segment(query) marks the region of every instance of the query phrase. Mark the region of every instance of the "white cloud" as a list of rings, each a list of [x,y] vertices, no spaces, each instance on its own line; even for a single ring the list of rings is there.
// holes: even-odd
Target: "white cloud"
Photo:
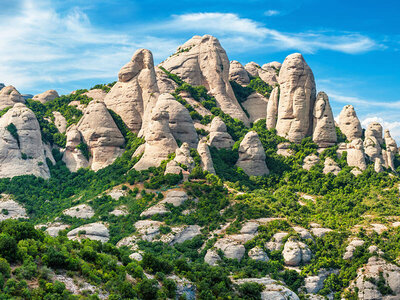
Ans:
[[[268,10],[264,12],[264,15],[267,16],[275,16],[280,14],[280,11],[276,10]]]

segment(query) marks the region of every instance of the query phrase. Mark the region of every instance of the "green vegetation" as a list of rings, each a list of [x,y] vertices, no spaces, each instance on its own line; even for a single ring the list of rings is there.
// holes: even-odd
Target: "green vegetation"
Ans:
[[[79,145],[78,143],[77,149],[79,149],[83,156],[88,160],[89,160],[90,156],[90,154],[88,146],[83,140]]]
[[[18,131],[16,127],[13,123],[10,123],[10,124],[6,126],[6,128],[10,133],[15,140],[17,141],[18,147],[20,147],[20,143],[19,138]]]
[[[10,107],[7,107],[1,110],[0,113],[0,117],[2,117],[7,111],[11,109],[11,105]]]

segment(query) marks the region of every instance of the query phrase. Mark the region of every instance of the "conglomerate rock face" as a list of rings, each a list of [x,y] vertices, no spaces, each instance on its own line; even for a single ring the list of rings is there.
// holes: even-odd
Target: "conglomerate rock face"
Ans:
[[[32,99],[36,101],[38,101],[44,104],[45,103],[53,100],[59,96],[58,92],[55,90],[48,90],[40,94],[35,95]]]
[[[152,54],[149,50],[143,49],[139,49],[134,54],[130,62],[121,68],[118,75],[118,82],[114,85],[106,96],[104,100],[107,107],[119,115],[131,131],[138,133],[141,131],[144,136],[145,127],[149,125],[152,112],[158,98],[159,92]]]
[[[195,36],[191,39],[179,47],[176,53],[160,64],[167,70],[177,75],[186,82],[195,86],[204,85],[215,98],[219,106],[226,113],[233,117],[243,121],[247,125],[249,125],[249,120],[236,99],[229,81],[229,69],[230,63],[225,51],[215,37],[208,35],[201,36]]]
[[[39,124],[34,113],[22,103],[17,103],[0,118],[0,178],[11,177],[31,174],[39,177],[50,178],[50,173],[46,161],[46,157],[52,157],[52,153],[47,153],[45,144],[43,143]]]
[[[229,76],[229,80],[232,80],[243,86],[248,84],[250,83],[250,79],[248,74],[247,72],[241,63],[237,61],[231,61],[230,63]]]
[[[313,112],[313,141],[320,147],[324,148],[332,146],[337,142],[337,138],[334,120],[332,111],[331,107],[329,103],[329,99],[327,94],[323,92],[319,92],[315,104]]]
[[[361,138],[362,136],[362,131],[361,124],[358,118],[353,106],[351,105],[346,105],[342,110],[339,116],[339,128],[349,141],[351,141],[354,139]]]
[[[276,127],[278,135],[284,137],[293,142],[299,143],[303,138],[312,134],[312,114],[316,97],[316,90],[314,76],[310,68],[305,61],[302,55],[297,52],[288,56],[283,63],[279,73],[279,78],[280,92],[278,108],[278,114]]]
[[[8,107],[11,107],[15,105],[13,104],[20,103],[25,103],[25,99],[22,96],[13,86],[7,86],[0,89],[0,110],[2,110]]]

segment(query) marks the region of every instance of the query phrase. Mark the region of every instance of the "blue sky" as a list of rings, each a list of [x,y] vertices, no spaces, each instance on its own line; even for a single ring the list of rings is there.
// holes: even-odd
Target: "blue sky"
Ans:
[[[371,120],[379,120],[400,142],[400,93],[400,23],[399,18],[400,4],[397,0],[376,1],[366,0],[340,1],[295,0],[201,1],[182,1],[66,0],[62,1],[38,0],[0,0],[0,82],[13,85],[22,93],[38,93],[48,89],[55,89],[61,93],[67,93],[78,88],[89,88],[95,84],[114,81],[121,66],[127,62],[137,48],[148,48],[153,52],[156,62],[160,62],[174,52],[176,47],[195,35],[211,34],[219,38],[230,59],[246,63],[252,61],[262,64],[272,61],[282,61],[290,53],[301,52],[313,70],[316,79],[318,91],[322,90],[328,93],[336,117],[344,105],[353,104],[364,126]]]

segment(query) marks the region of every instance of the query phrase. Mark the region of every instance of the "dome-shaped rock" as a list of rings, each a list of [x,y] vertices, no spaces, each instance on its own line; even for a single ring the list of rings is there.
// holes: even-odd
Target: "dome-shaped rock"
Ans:
[[[348,145],[347,143],[347,165],[357,167],[361,170],[365,170],[366,168],[365,155],[364,153],[363,142],[361,139],[357,138],[352,140]]]
[[[211,123],[210,128],[210,132],[209,145],[216,148],[221,149],[223,148],[228,149],[232,148],[234,142],[231,136],[227,133],[227,129],[225,124],[220,117],[214,117]]]
[[[248,73],[240,62],[234,60],[230,62],[229,76],[229,80],[230,80],[234,81],[243,86],[249,84],[250,80]]]
[[[316,90],[314,76],[310,68],[305,61],[302,55],[297,52],[288,56],[283,63],[279,73],[280,95],[279,99],[277,125],[276,124],[277,134],[293,142],[299,143],[305,137],[312,134],[312,114],[316,96]]]
[[[339,116],[339,128],[349,141],[351,141],[354,139],[361,138],[362,136],[362,130],[361,125],[353,106],[351,105],[346,105],[342,110]]]
[[[259,138],[257,133],[254,131],[249,131],[245,136],[240,144],[239,149],[239,158],[235,166],[242,168],[245,173],[250,176],[261,176],[269,174],[269,170],[266,164],[265,160],[266,158],[265,151]]]
[[[313,166],[317,165],[320,161],[319,157],[318,156],[314,154],[311,154],[304,158],[303,168],[309,171]]]
[[[56,90],[48,90],[40,94],[35,95],[32,99],[36,101],[38,101],[44,104],[45,103],[53,100],[58,97],[59,97],[59,95]]]
[[[369,137],[374,136],[377,140],[379,144],[382,144],[383,142],[383,129],[380,123],[376,122],[373,122],[369,124],[365,132],[365,137]]]
[[[341,170],[341,168],[339,166],[332,158],[328,157],[325,159],[323,172],[324,174],[333,173],[334,175],[338,175],[338,174]]]
[[[19,92],[12,86],[8,86],[3,88],[0,90],[0,110],[2,110],[8,107],[11,107],[15,105],[13,104],[20,103],[25,103],[25,100]]]

